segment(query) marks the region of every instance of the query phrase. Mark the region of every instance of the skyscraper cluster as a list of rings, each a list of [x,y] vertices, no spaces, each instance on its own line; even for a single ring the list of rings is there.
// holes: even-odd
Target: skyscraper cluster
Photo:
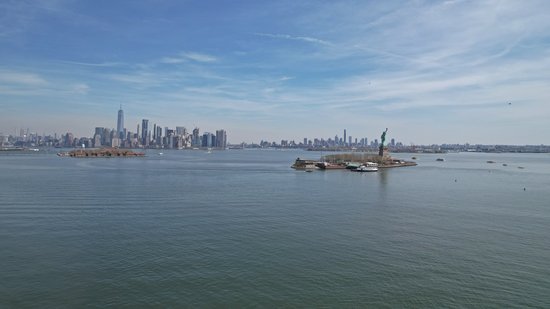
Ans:
[[[158,148],[173,149],[196,148],[214,148],[225,149],[227,146],[227,133],[224,129],[217,130],[215,134],[206,132],[201,135],[199,128],[194,128],[190,134],[184,126],[178,126],[174,129],[166,127],[163,128],[159,125],[155,124],[151,127],[148,119],[143,119],[141,123],[137,125],[136,133],[128,131],[124,126],[124,113],[121,106],[118,113],[116,130],[96,126],[91,147],[99,147],[103,146],[133,148]]]
[[[271,142],[262,140],[258,146],[263,147],[272,147],[295,148],[347,148],[351,149],[355,148],[359,149],[364,148],[377,148],[379,145],[379,139],[374,139],[370,140],[366,137],[360,138],[356,138],[349,136],[347,130],[343,129],[343,138],[335,134],[334,138],[330,137],[326,139],[322,138],[315,138],[313,139],[303,138],[303,141],[285,140],[281,140],[280,143],[276,142]],[[386,144],[394,147],[400,147],[404,145],[400,142],[396,142],[394,138],[392,138],[389,144],[386,141]]]

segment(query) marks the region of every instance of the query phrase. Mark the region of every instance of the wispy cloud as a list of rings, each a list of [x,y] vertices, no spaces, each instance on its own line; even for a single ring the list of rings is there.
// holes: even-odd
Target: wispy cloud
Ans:
[[[324,45],[332,45],[331,43],[325,40],[320,39],[312,37],[304,36],[294,36],[287,34],[280,34],[260,33],[254,33],[254,35],[264,37],[279,39],[292,40],[300,41]]]
[[[81,83],[79,84],[74,84],[72,88],[75,93],[82,94],[86,94],[89,92],[90,88],[87,84]]]
[[[160,60],[161,63],[170,64],[174,64],[181,63],[187,61],[184,58],[180,57],[165,57]]]
[[[197,62],[214,62],[218,61],[218,58],[215,57],[210,55],[200,53],[192,52],[185,52],[181,54],[183,57]]]
[[[168,56],[160,59],[159,63],[172,64],[176,64],[191,61],[195,62],[208,63],[216,62],[220,59],[211,55],[201,53],[193,52],[182,52],[175,56]]]
[[[14,84],[26,85],[33,86],[42,85],[46,85],[47,81],[40,76],[36,74],[32,73],[21,72],[7,71],[0,71],[0,81],[5,83]]]
[[[161,82],[163,77],[162,76],[147,72],[135,72],[133,73],[128,73],[124,74],[120,73],[110,74],[109,73],[108,78],[114,81],[144,86],[152,86],[157,84]]]
[[[58,62],[69,64],[79,65],[82,66],[101,67],[114,67],[123,66],[124,64],[125,63],[117,62],[113,62],[93,63],[81,62],[71,61],[60,61]]]

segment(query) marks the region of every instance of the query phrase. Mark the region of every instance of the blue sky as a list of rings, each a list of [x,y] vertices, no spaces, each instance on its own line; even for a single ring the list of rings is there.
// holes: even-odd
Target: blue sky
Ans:
[[[91,136],[95,126],[116,127],[116,115],[120,103],[125,111],[127,128],[133,132],[143,117],[163,126],[200,127],[202,131],[227,130],[230,142],[310,138],[342,136],[344,128],[353,137],[379,138],[381,132],[388,126],[388,136],[408,144],[453,143],[550,144],[550,1],[152,1],[20,1],[0,1],[0,131],[7,135],[25,127],[37,133],[72,132],[78,136]]]

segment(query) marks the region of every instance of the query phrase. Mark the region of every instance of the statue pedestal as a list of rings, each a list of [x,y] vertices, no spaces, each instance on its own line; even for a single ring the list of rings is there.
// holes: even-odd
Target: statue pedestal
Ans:
[[[382,157],[390,157],[388,148],[386,147],[382,148],[380,148],[379,151],[378,155]]]

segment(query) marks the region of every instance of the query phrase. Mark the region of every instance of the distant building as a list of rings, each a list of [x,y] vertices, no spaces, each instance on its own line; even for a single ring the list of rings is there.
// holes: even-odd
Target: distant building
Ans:
[[[193,129],[192,136],[192,146],[201,146],[201,139],[200,137],[199,128],[197,127]]]
[[[117,137],[121,139],[124,139],[124,115],[121,105],[120,108],[118,112],[117,123]]]
[[[346,129],[344,129],[343,143],[344,145],[345,146],[347,134]]]
[[[77,145],[83,148],[90,148],[92,145],[92,141],[88,138],[83,137],[79,139],[78,140]]]
[[[187,131],[185,127],[181,126],[176,126],[176,135],[181,136],[185,136],[187,133]]]
[[[141,142],[144,147],[146,147],[149,145],[148,132],[148,122],[147,118],[142,120],[141,133],[142,131],[141,136],[142,140]]]
[[[227,146],[227,135],[225,130],[221,129],[216,131],[216,145],[214,145],[218,148],[225,149]]]
[[[93,147],[98,147],[102,146],[103,139],[103,135],[105,130],[105,128],[101,127],[96,127],[95,130],[93,138]]]
[[[71,133],[67,133],[65,136],[64,143],[64,147],[73,147],[74,139],[74,135]]]
[[[110,146],[111,142],[111,130],[107,128],[103,128],[102,139],[102,140],[101,144],[106,146]]]
[[[100,135],[100,137],[103,133],[104,129],[103,127],[96,127],[95,130],[95,135]]]
[[[154,124],[152,134],[152,139],[151,137],[152,143],[153,144],[158,146],[162,146],[163,142],[162,135],[162,130],[161,126],[156,126],[158,125]],[[166,137],[166,134],[165,135]]]
[[[101,145],[101,135],[99,134],[95,134],[93,140],[93,147],[100,147]]]
[[[202,137],[202,141],[201,146],[210,148],[214,146],[212,145],[215,145],[215,137],[212,133],[206,132],[205,132]]]
[[[174,130],[166,128],[165,129],[165,134],[163,146],[170,149],[174,148],[176,143],[175,142],[175,134]]]
[[[121,146],[120,138],[116,137],[113,137],[111,140],[111,145],[109,146],[113,147],[117,147],[117,148]]]

